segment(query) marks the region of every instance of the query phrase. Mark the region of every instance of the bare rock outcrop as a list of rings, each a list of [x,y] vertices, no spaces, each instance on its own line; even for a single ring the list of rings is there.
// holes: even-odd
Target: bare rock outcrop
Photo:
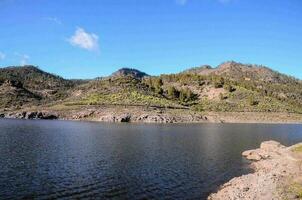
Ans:
[[[140,115],[137,119],[138,122],[149,123],[172,123],[176,121],[174,117],[165,116],[160,114],[142,114],[144,115]]]
[[[16,119],[57,119],[59,118],[58,114],[53,112],[35,111],[31,111],[25,112],[27,111],[23,111],[21,112],[16,112],[4,114],[3,118]]]
[[[131,118],[131,114],[127,113],[121,115],[119,115],[115,117],[115,122],[130,122]]]
[[[72,119],[77,120],[79,120],[91,117],[95,112],[95,110],[88,110],[90,109],[82,111],[81,111],[73,114],[72,117]]]
[[[127,113],[123,114],[108,114],[100,117],[99,120],[99,121],[110,122],[130,122],[131,120],[131,114]]]
[[[292,151],[296,146],[286,147],[275,141],[268,141],[262,143],[259,149],[245,151],[242,154],[245,158],[252,161],[251,166],[254,170],[254,173],[249,174],[234,178],[222,186],[217,193],[211,194],[208,198],[208,200],[256,200],[266,200],[297,199],[295,194],[292,194],[287,190],[294,181],[296,177],[301,177],[302,173],[300,166],[301,160],[299,157],[300,152]]]

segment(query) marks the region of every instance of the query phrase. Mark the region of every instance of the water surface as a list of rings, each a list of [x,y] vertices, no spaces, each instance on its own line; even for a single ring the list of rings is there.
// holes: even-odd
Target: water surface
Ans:
[[[267,140],[276,140],[286,145],[290,145],[302,141],[302,125],[233,124],[207,124],[195,125],[180,124],[182,125],[113,124],[86,122],[50,121],[0,120],[0,199],[88,199],[92,198],[103,199],[204,199],[221,184],[233,177],[247,172],[246,162],[241,156],[242,151],[258,147],[261,142]]]

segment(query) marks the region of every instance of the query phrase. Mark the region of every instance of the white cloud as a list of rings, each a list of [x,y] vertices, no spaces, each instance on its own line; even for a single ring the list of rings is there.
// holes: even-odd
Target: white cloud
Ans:
[[[28,55],[24,54],[22,55],[18,55],[21,57],[20,62],[21,67],[22,66],[27,65],[30,58]]]
[[[4,53],[0,52],[0,60],[4,60],[6,57],[6,55]]]
[[[14,54],[17,58],[19,61],[19,63],[21,66],[28,65],[28,61],[30,60],[30,56],[26,54],[23,54],[16,52]]]
[[[44,19],[55,23],[59,25],[62,25],[62,21],[58,18],[54,17],[47,17]]]
[[[87,50],[94,51],[98,51],[99,49],[98,39],[99,39],[97,35],[93,33],[89,33],[87,32],[82,28],[78,27],[75,32],[73,36],[71,36],[68,40],[71,45],[79,47]]]
[[[184,5],[189,1],[187,0],[176,0],[176,3],[180,5]]]

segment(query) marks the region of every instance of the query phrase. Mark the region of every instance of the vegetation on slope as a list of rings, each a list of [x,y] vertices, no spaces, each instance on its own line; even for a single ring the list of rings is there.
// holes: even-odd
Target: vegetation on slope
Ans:
[[[149,76],[144,73],[134,69],[124,68],[115,73],[111,76],[88,81],[76,81],[66,80],[62,78],[42,71],[37,68],[31,66],[23,67],[13,67],[0,69],[0,96],[2,96],[0,106],[4,107],[15,106],[13,102],[19,102],[18,105],[26,105],[30,102],[35,105],[62,104],[69,106],[74,105],[102,105],[106,104],[115,105],[137,105],[171,107],[188,107],[195,111],[227,111],[242,112],[246,111],[261,112],[285,112],[302,113],[302,82],[294,78],[279,73],[262,66],[252,65],[245,65],[240,63],[228,62],[214,68],[207,66],[191,69],[181,73],[156,76]],[[5,84],[7,80],[19,83],[9,87]],[[8,100],[3,98],[6,94],[10,94]],[[6,90],[10,88],[13,90]]]
[[[78,81],[73,81],[64,79],[60,77],[43,71],[36,67],[32,66],[25,66],[23,67],[9,67],[0,69],[0,108],[16,107],[17,108],[23,105],[31,105],[44,104],[48,103],[68,97],[68,90],[78,84]]]

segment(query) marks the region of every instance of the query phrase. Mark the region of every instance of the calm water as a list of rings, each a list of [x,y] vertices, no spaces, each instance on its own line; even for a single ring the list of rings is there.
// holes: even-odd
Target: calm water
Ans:
[[[109,124],[86,122],[1,120],[0,121],[0,199],[72,199],[76,198],[85,199],[95,198],[100,199],[205,199],[209,192],[215,190],[217,186],[231,178],[247,172],[245,160],[241,156],[242,151],[257,147],[263,141],[273,139],[288,145],[302,141],[302,125],[265,125],[229,124],[179,125],[149,125],[127,124]]]

